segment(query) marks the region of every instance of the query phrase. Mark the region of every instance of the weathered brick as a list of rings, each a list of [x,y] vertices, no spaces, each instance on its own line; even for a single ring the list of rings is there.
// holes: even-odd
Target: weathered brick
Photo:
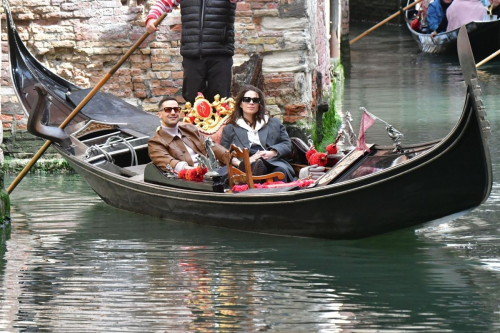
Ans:
[[[172,72],[172,78],[175,79],[182,79],[183,77],[183,72],[181,71],[176,71]]]
[[[5,123],[13,120],[15,118],[11,115],[5,114],[0,114],[0,118],[3,123]]]
[[[153,94],[159,96],[169,95],[173,95],[177,93],[179,90],[179,88],[171,88],[165,87],[167,88],[158,88],[152,89]]]

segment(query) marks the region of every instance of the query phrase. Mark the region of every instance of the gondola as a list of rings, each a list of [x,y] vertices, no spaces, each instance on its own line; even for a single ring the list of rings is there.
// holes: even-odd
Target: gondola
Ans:
[[[414,145],[390,147],[373,145],[369,153],[352,150],[323,176],[308,187],[275,190],[255,189],[238,193],[216,192],[210,181],[196,183],[167,177],[151,164],[147,151],[147,142],[158,126],[158,118],[108,94],[98,93],[63,130],[56,128],[87,94],[90,89],[82,89],[50,72],[30,54],[17,33],[8,8],[6,8],[8,29],[10,67],[13,85],[20,102],[29,118],[29,129],[31,133],[52,141],[56,150],[107,204],[124,210],[167,219],[250,232],[287,236],[310,237],[329,239],[356,239],[382,234],[436,220],[448,220],[464,214],[478,206],[488,198],[492,184],[492,173],[488,142],[490,130],[478,92],[477,77],[473,58],[465,30],[459,33],[459,51],[466,84],[464,108],[459,120],[453,130],[444,139]],[[110,138],[119,138],[113,143],[109,142]]]
[[[469,36],[470,42],[474,56],[479,59],[487,56],[497,51],[500,47],[500,19],[488,21],[476,21],[468,23],[465,27]],[[427,53],[434,53],[439,54],[443,53],[452,54],[457,54],[457,42],[460,28],[447,32],[438,33],[433,39],[429,34],[424,34],[416,31],[411,28],[411,22],[416,11],[412,9],[405,12],[405,17],[407,26],[413,38],[417,43],[421,51]]]

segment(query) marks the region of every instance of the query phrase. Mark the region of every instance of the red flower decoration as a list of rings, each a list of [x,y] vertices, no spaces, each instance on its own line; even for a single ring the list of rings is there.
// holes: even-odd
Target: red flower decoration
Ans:
[[[208,168],[207,167],[203,168],[202,168],[199,164],[196,168],[197,173],[202,175],[202,176],[208,172]]]
[[[327,159],[327,155],[324,153],[318,153],[319,152],[312,154],[312,155],[309,160],[308,159],[310,165],[312,165],[316,164],[319,166],[326,166],[328,161]]]
[[[336,144],[332,143],[333,144],[329,144],[326,148],[327,153],[330,155],[332,155],[337,154],[338,150]]]
[[[317,153],[316,149],[312,148],[306,152],[306,158],[309,162],[310,157],[314,154]]]
[[[195,167],[197,168],[191,169],[184,169],[180,171],[179,170],[178,177],[180,179],[186,179],[186,180],[202,182],[204,178],[203,177],[208,171],[207,167],[203,168],[200,166]]]
[[[178,176],[179,179],[184,179],[186,178],[186,174],[187,170],[186,169],[182,169],[184,170],[179,171],[177,176]]]

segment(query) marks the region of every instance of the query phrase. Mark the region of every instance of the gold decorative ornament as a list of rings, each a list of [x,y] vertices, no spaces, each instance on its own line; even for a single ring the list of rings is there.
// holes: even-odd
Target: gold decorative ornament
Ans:
[[[73,135],[77,138],[81,138],[87,134],[94,132],[109,130],[113,130],[118,128],[118,125],[126,125],[124,124],[108,123],[91,120],[81,128],[72,134]]]
[[[205,99],[202,93],[198,93],[193,106],[190,102],[187,102],[181,112],[185,115],[182,121],[196,125],[202,133],[209,135],[216,133],[225,123],[228,118],[234,111],[235,102],[232,97],[225,97],[221,99],[218,93],[214,98],[214,102],[212,103]]]

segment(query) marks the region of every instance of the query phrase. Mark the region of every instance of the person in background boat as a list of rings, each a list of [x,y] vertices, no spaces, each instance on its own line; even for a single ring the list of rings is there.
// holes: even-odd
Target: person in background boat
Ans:
[[[487,8],[487,12],[490,16],[497,15],[497,19],[500,18],[500,0],[489,0],[489,5]]]
[[[194,103],[197,93],[201,92],[208,100],[213,101],[214,96],[218,94],[222,97],[230,97],[231,91],[232,70],[234,50],[234,27],[236,3],[244,0],[158,0],[151,8],[146,21],[146,32],[153,33],[158,30],[153,23],[164,13],[170,13],[174,7],[180,6],[181,10],[182,32],[180,52],[183,57],[182,67],[184,71],[182,93],[184,100]]]
[[[452,2],[452,0],[434,0],[429,6],[427,13],[427,20],[429,31],[431,31],[431,37],[433,37],[439,33],[445,32],[447,27],[448,23],[446,15],[446,11]]]
[[[286,160],[292,153],[292,144],[284,126],[278,119],[269,117],[266,107],[264,96],[261,90],[253,86],[247,85],[240,91],[235,100],[235,109],[223,130],[221,142],[222,146],[228,148],[233,144],[241,148],[248,148],[250,153],[250,160],[253,170],[257,164],[263,163],[266,169],[265,174],[276,172],[282,172],[285,176],[285,182],[293,181],[295,176],[293,168]]]
[[[429,33],[429,29],[427,21],[427,13],[430,2],[430,0],[422,0],[420,4],[418,5],[419,7],[414,18],[411,22],[411,27],[414,31],[426,34]]]
[[[168,165],[177,173],[184,169],[190,169],[197,166],[196,157],[200,154],[207,156],[205,145],[205,139],[195,126],[191,124],[180,122],[181,119],[180,114],[181,109],[177,101],[172,98],[168,97],[160,100],[158,114],[161,121],[161,127],[159,127],[156,134],[148,141],[148,149],[149,155],[153,163],[165,171]],[[215,146],[211,148],[219,161],[225,161],[225,154],[227,150],[219,144],[214,142]],[[227,170],[218,170],[221,175],[227,174]],[[234,159],[234,166],[239,165],[239,161]]]
[[[469,23],[473,21],[482,21],[485,14],[487,14],[486,8],[483,6],[481,0],[454,0],[452,4],[449,7],[446,13],[448,24],[446,31],[451,31],[456,29],[465,24]]]

